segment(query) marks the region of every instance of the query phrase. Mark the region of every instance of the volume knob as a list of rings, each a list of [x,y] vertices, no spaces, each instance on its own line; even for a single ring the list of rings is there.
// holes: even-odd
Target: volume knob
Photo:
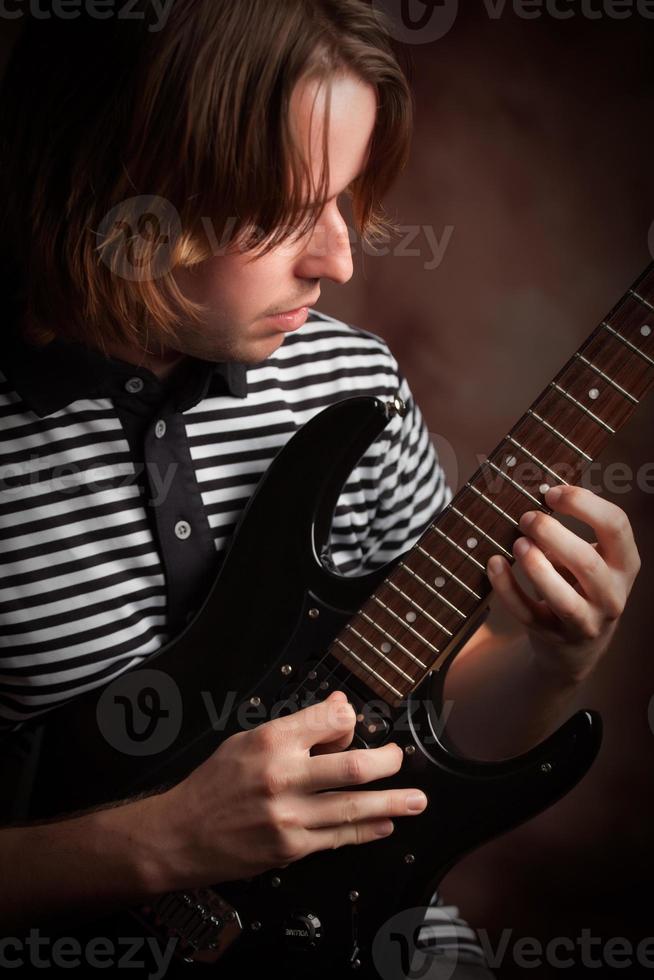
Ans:
[[[284,925],[284,934],[288,947],[294,949],[313,949],[322,938],[322,925],[318,917],[311,912],[296,912],[290,914]]]

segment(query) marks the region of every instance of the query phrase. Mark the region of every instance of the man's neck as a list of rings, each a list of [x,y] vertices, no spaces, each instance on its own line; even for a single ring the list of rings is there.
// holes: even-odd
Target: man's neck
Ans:
[[[109,356],[128,362],[140,367],[144,367],[150,370],[162,381],[168,380],[184,364],[188,362],[188,356],[178,351],[169,350],[162,356],[146,353],[128,345],[121,345],[116,343],[106,345],[106,351]]]
[[[153,372],[161,381],[165,381],[175,373],[182,365],[187,363],[189,359],[188,355],[169,349],[165,351],[159,356],[145,352],[131,345],[114,342],[105,345],[105,350],[107,355],[137,366],[144,367]],[[41,328],[28,322],[17,325],[18,332],[27,343],[37,347],[47,344],[56,339],[56,333]]]

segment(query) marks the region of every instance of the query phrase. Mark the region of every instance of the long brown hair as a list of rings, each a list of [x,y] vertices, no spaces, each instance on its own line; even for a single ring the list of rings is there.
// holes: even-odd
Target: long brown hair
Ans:
[[[397,230],[380,203],[408,159],[413,117],[409,59],[393,42],[381,14],[366,0],[175,0],[165,25],[156,30],[150,0],[138,0],[141,20],[97,19],[82,13],[74,20],[27,18],[6,70],[0,97],[0,184],[5,212],[0,249],[5,292],[26,337],[39,344],[58,336],[104,349],[106,340],[143,346],[152,337],[161,345],[175,346],[177,326],[186,318],[200,320],[203,308],[187,301],[174,282],[173,270],[209,259],[216,244],[207,239],[207,219],[226,250],[238,245],[263,255],[293,234],[306,234],[318,219],[329,184],[326,126],[323,173],[313,196],[308,161],[295,143],[289,120],[289,102],[297,81],[314,78],[327,87],[335,72],[349,71],[376,88],[378,108],[367,167],[350,189],[357,233],[365,240]]]

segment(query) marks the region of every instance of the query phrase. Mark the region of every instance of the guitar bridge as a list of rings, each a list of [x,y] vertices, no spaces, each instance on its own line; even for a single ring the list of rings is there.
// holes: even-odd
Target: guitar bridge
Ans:
[[[237,910],[209,887],[197,890],[171,893],[164,895],[151,904],[132,910],[132,914],[151,932],[165,943],[172,938],[178,938],[174,954],[188,963],[196,962],[212,964],[220,959],[228,948],[238,939],[244,930]]]

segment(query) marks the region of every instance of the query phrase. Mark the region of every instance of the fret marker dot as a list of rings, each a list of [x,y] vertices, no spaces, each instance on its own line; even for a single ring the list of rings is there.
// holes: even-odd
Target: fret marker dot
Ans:
[[[439,588],[443,587],[445,584],[446,579],[442,576],[437,576],[434,581],[435,585]]]
[[[472,549],[476,547],[478,543],[477,539],[473,537],[471,537],[467,539],[466,543],[468,548]]]
[[[512,467],[516,465],[517,461],[516,457],[513,455],[509,455],[508,457],[507,455],[505,462],[507,467]]]
[[[642,336],[646,337],[650,335],[651,333],[651,327],[648,325],[644,325],[640,328],[640,332]]]
[[[590,398],[594,400],[598,398],[600,393],[598,389],[594,387],[589,390],[588,394]]]
[[[544,483],[540,485],[539,490],[541,494],[545,494],[549,491],[550,487],[550,485],[546,483]]]
[[[390,643],[385,641],[381,645],[381,651],[385,654],[387,654],[391,652],[392,647]]]
[[[405,615],[405,617],[407,621],[412,623],[416,621],[417,617],[416,613],[413,611],[408,611]]]

